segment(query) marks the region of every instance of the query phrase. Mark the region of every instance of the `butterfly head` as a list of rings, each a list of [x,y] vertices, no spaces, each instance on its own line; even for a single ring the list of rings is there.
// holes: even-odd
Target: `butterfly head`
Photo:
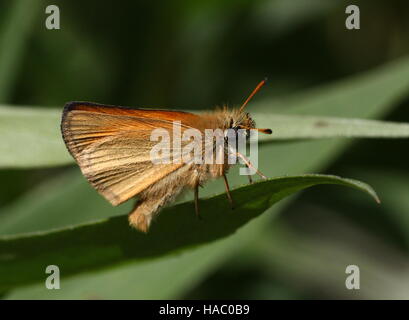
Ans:
[[[228,129],[232,129],[236,131],[236,133],[239,129],[246,130],[245,134],[248,138],[250,135],[250,130],[256,130],[263,133],[267,134],[271,134],[273,130],[269,129],[264,129],[256,128],[256,124],[254,120],[252,118],[249,113],[245,112],[236,109],[234,113],[229,117],[228,122]]]

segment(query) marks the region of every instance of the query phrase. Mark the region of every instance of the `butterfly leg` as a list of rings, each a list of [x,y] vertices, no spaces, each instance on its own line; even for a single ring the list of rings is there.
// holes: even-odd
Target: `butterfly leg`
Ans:
[[[247,175],[248,179],[250,184],[254,183],[253,182],[251,175]],[[246,164],[247,168],[249,168],[248,164],[247,166]]]
[[[197,184],[194,189],[194,193],[195,209],[196,215],[198,219],[202,219],[202,218],[199,212],[199,184]]]
[[[243,161],[248,168],[251,168],[256,171],[257,174],[262,178],[266,180],[267,180],[267,177],[263,174],[256,168],[255,168],[247,158],[241,154],[242,153],[237,152],[237,156],[239,156]]]
[[[223,177],[225,185],[227,196],[230,203],[232,209],[234,209],[234,203],[231,195],[230,192],[229,186],[227,178],[225,174],[223,174]]]

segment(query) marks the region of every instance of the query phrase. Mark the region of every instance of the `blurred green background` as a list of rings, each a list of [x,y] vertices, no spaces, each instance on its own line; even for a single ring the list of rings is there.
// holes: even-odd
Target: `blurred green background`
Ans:
[[[269,83],[256,97],[255,101],[273,101],[267,112],[280,108],[280,101],[287,101],[296,95],[359,75],[409,54],[409,3],[405,1],[353,1],[361,10],[361,29],[349,31],[345,27],[347,1],[301,0],[111,1],[62,1],[0,0],[0,105],[62,108],[67,101],[82,100],[129,106],[198,110],[207,109],[222,103],[239,104],[260,80],[267,76]],[[231,236],[231,252],[215,251],[210,243],[197,251],[135,265],[129,264],[104,271],[84,274],[67,279],[57,293],[44,290],[43,285],[33,285],[4,293],[2,298],[75,298],[79,299],[152,298],[310,299],[317,298],[409,298],[409,154],[407,140],[354,140],[324,156],[312,166],[287,168],[283,164],[288,157],[290,162],[310,163],[310,142],[283,142],[275,149],[260,148],[260,168],[270,176],[317,171],[360,179],[371,184],[381,197],[382,205],[378,206],[353,191],[329,187],[314,188],[295,197],[279,206],[280,213],[262,221],[263,227],[254,229],[245,241],[239,234]],[[71,166],[30,169],[0,169],[0,218],[23,217],[14,224],[16,233],[64,226],[128,212],[126,207],[113,208],[96,194],[81,175],[77,167]],[[384,114],[383,119],[409,123],[409,94],[394,100]],[[46,7],[49,3],[58,5],[61,13],[61,30],[47,30],[44,25]],[[361,268],[361,290],[351,291],[345,289],[345,267],[352,264]],[[220,182],[213,182],[202,194],[212,194],[223,189]],[[200,266],[189,268],[188,261],[200,261]],[[244,182],[233,178],[233,185]],[[292,149],[304,150],[301,156]],[[319,150],[320,142],[312,142]]]

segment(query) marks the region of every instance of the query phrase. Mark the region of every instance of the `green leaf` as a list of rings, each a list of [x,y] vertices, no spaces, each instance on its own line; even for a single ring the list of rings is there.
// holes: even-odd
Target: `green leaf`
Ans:
[[[259,127],[267,127],[274,128],[272,135],[259,134],[259,139],[263,141],[274,140],[314,139],[319,138],[332,138],[336,137],[361,138],[409,138],[409,124],[405,123],[399,123],[383,121],[343,118],[307,116],[269,114],[253,113],[253,115]]]
[[[2,155],[0,159],[0,166],[7,167],[30,167],[63,165],[73,162],[63,143],[58,124],[60,120],[59,112],[55,110],[32,108],[24,108],[0,107],[0,151]],[[259,139],[263,141],[328,138],[340,137],[371,138],[409,138],[409,124],[371,120],[327,117],[272,114],[256,112],[253,115],[259,127],[266,127],[273,128],[273,135],[260,134]],[[16,148],[16,145],[24,145],[24,148]]]
[[[61,116],[59,111],[46,109],[15,107],[0,107],[0,167],[12,168],[13,167],[33,167],[63,165],[73,161],[65,147],[60,131],[59,124]]]
[[[51,263],[61,267],[65,276],[135,260],[142,260],[164,255],[216,240],[231,235],[238,229],[282,199],[300,190],[319,184],[336,184],[351,187],[366,192],[379,202],[377,195],[370,186],[358,181],[327,175],[301,175],[303,176],[282,177],[242,187],[232,192],[236,205],[236,210],[229,210],[229,205],[224,194],[200,201],[201,210],[206,214],[204,220],[199,220],[193,215],[194,209],[192,201],[164,209],[159,219],[155,222],[147,235],[137,232],[129,227],[126,216],[115,217],[102,221],[60,230],[0,238],[0,278],[1,290],[43,279],[45,267]]]

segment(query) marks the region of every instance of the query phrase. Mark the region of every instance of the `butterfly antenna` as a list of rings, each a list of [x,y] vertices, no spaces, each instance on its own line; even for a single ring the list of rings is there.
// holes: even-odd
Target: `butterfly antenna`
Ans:
[[[267,78],[266,78],[260,82],[248,97],[240,108],[239,111],[241,111],[245,108],[248,103],[253,97],[261,88],[267,82]]]

